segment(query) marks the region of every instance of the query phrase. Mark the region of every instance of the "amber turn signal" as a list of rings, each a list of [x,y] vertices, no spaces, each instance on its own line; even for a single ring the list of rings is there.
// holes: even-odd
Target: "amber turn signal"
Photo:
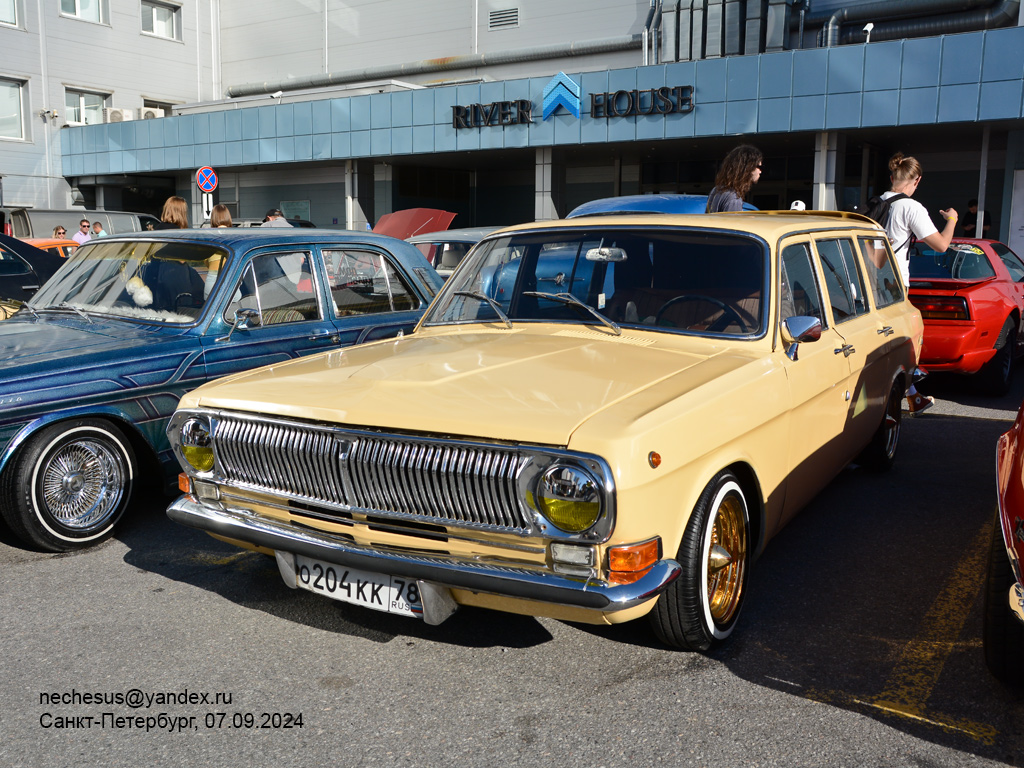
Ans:
[[[659,536],[641,543],[611,547],[608,551],[608,560],[609,580],[616,583],[630,583],[642,577],[659,559],[661,546]]]
[[[190,477],[185,473],[180,473],[178,476],[178,489],[183,493],[188,494],[192,493]]]

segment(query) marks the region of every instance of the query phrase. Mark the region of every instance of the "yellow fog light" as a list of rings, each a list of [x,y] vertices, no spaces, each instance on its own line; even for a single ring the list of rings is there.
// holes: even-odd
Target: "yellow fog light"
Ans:
[[[192,418],[183,423],[180,431],[181,441],[180,446],[183,457],[192,467],[201,472],[209,472],[214,466],[214,453],[212,443],[212,437],[209,426],[203,420]]]
[[[595,479],[586,471],[577,467],[562,465],[554,465],[544,472],[539,481],[536,493],[537,500],[540,511],[553,525],[566,532],[577,533],[585,531],[594,525],[600,517],[602,507],[600,487]]]

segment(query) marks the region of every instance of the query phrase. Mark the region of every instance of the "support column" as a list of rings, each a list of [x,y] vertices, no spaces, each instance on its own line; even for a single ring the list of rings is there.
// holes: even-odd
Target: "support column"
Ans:
[[[359,197],[359,181],[358,166],[356,162],[348,159],[345,163],[345,228],[349,230],[363,230],[368,228],[369,221]]]
[[[978,203],[977,223],[975,237],[980,238],[986,237],[983,230],[983,225],[985,220],[986,200],[987,170],[989,155],[990,133],[990,124],[985,124],[983,130],[982,145],[980,161],[980,169],[979,188],[977,197]],[[997,233],[990,229],[990,236],[995,237]]]
[[[562,205],[562,191],[564,183],[564,170],[553,162],[553,148],[537,148],[536,153],[535,199],[535,221],[551,220],[560,218]]]
[[[845,136],[834,132],[821,132],[816,135],[813,183],[811,208],[815,210],[835,210],[842,207],[842,194]],[[837,180],[839,185],[837,190]]]
[[[387,163],[378,163],[373,166],[373,200],[375,220],[379,220],[382,215],[393,213],[394,167]]]

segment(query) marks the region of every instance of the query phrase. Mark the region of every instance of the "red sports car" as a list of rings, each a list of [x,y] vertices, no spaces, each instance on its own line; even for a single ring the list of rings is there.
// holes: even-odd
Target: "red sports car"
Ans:
[[[996,677],[1010,683],[1024,686],[1024,585],[1021,568],[1024,561],[1024,482],[1021,477],[1024,466],[1024,407],[1023,405],[1012,428],[999,439],[997,446],[997,476],[998,514],[992,541],[984,604],[983,643],[987,665]]]
[[[1014,359],[1021,351],[1024,340],[1021,322],[1024,315],[1024,262],[1004,244],[991,240],[957,238],[945,252],[935,252],[920,242],[911,250],[909,298],[921,312],[925,328],[920,364],[929,371],[949,371],[977,375],[976,381],[985,392],[1000,396],[1009,390]]]

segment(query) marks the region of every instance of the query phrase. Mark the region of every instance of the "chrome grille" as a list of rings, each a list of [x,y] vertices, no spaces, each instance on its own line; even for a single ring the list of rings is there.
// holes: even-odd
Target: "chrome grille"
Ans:
[[[517,479],[530,458],[512,448],[371,434],[299,424],[221,416],[216,422],[214,437],[218,465],[226,481],[272,493],[290,496],[308,503],[399,518],[439,521],[446,525],[526,533],[533,529],[518,501]]]

